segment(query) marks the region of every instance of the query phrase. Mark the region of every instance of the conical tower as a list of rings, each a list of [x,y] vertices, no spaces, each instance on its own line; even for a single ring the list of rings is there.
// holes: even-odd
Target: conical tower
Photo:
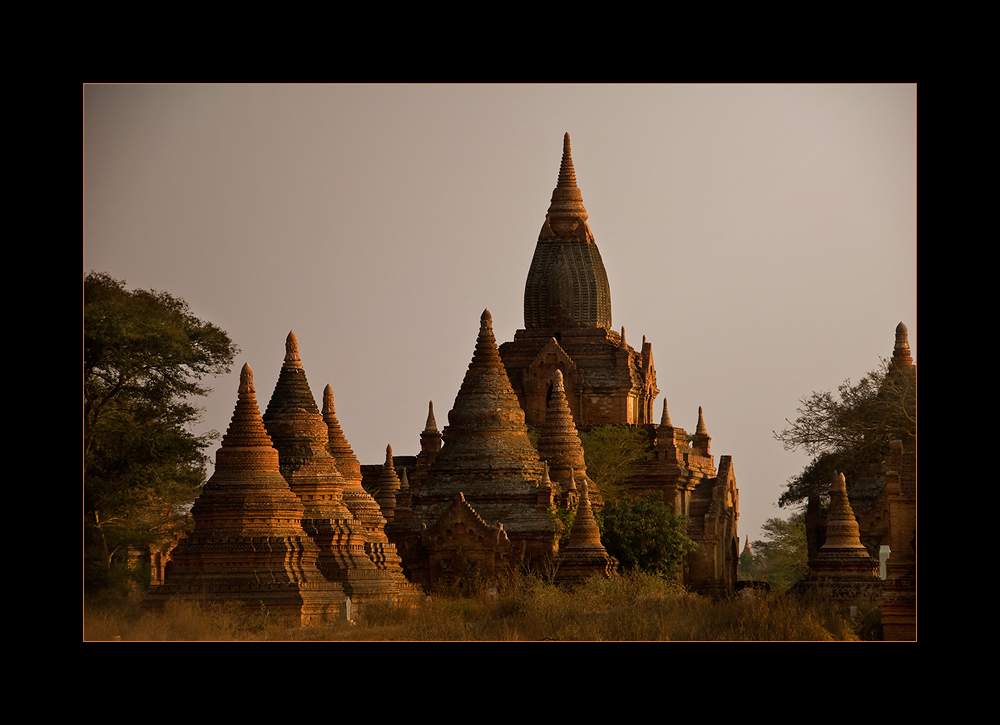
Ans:
[[[396,497],[401,487],[401,481],[395,470],[391,445],[387,445],[385,461],[377,483],[377,491],[375,498],[388,524],[394,521],[394,513],[396,505]]]
[[[430,470],[427,480],[418,488],[416,481],[411,481],[414,517],[429,526],[437,522],[459,493],[489,525],[502,523],[512,542],[525,544],[529,556],[552,556],[555,541],[545,504],[539,504],[539,484],[543,475],[543,464],[528,438],[523,413],[511,388],[497,350],[490,312],[482,313],[475,353],[449,416],[443,446]]]
[[[216,457],[216,468],[191,510],[196,530],[178,544],[167,567],[165,582],[147,597],[146,606],[159,607],[171,596],[201,601],[232,601],[289,615],[306,624],[337,620],[342,614],[346,598],[342,585],[329,582],[318,569],[320,550],[303,529],[304,507],[279,470],[279,455],[265,429],[256,400],[252,370],[245,364],[241,372],[238,399],[232,420]]]
[[[564,135],[562,160],[557,183],[538,240],[526,283],[524,301],[525,328],[562,329],[569,327],[611,328],[611,296],[606,272],[593,235],[587,223],[588,214],[583,204],[582,194],[577,185],[570,147],[569,133]]]
[[[580,583],[595,575],[613,576],[617,569],[617,561],[609,555],[600,540],[599,528],[595,519],[588,493],[588,485],[584,482],[580,487],[581,493],[576,515],[571,531],[569,543],[560,551],[556,579],[557,583]]]
[[[587,475],[584,451],[565,395],[562,372],[556,370],[553,377],[552,390],[544,422],[541,427],[538,448],[540,457],[548,463],[550,477],[555,486],[554,494],[559,501],[571,484],[573,474],[577,483],[585,480],[591,495],[591,501],[599,510],[603,502],[595,484]]]
[[[514,339],[499,348],[510,381],[530,426],[540,426],[544,419],[554,369],[563,372],[566,397],[577,427],[607,424],[643,425],[653,422],[653,402],[658,394],[651,345],[645,342],[639,352],[630,347],[622,334],[612,329],[611,294],[606,270],[588,222],[588,216],[577,181],[568,134],[564,136],[559,176],[533,254],[524,289],[524,329],[516,331]]]
[[[385,586],[381,583],[377,568],[366,552],[366,534],[362,523],[355,518],[342,499],[346,482],[328,448],[328,427],[317,406],[302,365],[296,335],[291,331],[286,340],[286,354],[275,388],[263,417],[263,422],[279,454],[280,469],[293,492],[300,497],[305,508],[303,527],[321,548],[320,567],[329,580],[343,583],[348,594],[359,604],[367,600],[386,598]]]
[[[412,589],[402,573],[402,562],[394,544],[390,543],[385,532],[386,520],[377,502],[362,486],[361,467],[338,422],[334,406],[334,396],[331,386],[327,385],[324,391],[323,419],[327,425],[329,449],[345,479],[344,502],[357,520],[363,525],[365,533],[365,552],[390,583],[390,590],[395,593],[406,591],[412,593]]]
[[[337,418],[334,405],[334,397],[331,386],[327,385],[324,391],[323,417],[328,429],[329,449],[345,479],[344,501],[354,516],[363,523],[366,533],[366,540],[370,543],[383,544],[387,542],[384,533],[385,519],[376,501],[362,486],[362,477],[360,464],[342,430]]]

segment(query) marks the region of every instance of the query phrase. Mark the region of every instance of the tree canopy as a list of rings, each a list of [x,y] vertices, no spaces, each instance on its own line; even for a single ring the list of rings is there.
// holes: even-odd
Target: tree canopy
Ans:
[[[808,552],[804,510],[792,514],[788,519],[770,518],[761,526],[765,538],[752,542],[753,557],[751,561],[745,561],[741,554],[740,573],[741,578],[767,582],[776,593],[785,592],[801,579],[808,574]]]
[[[651,448],[649,438],[642,429],[609,424],[596,427],[587,432],[581,432],[580,437],[583,446],[588,475],[597,485],[605,499],[614,499],[621,495],[623,485],[638,469],[637,462],[651,457]]]
[[[847,379],[836,392],[814,392],[800,401],[799,416],[774,437],[788,450],[803,449],[814,458],[802,472],[791,479],[779,502],[782,507],[799,503],[810,496],[827,492],[834,472],[844,472],[851,487],[851,501],[862,505],[879,491],[890,440],[902,440],[904,447],[914,446],[916,438],[916,377],[914,367],[898,370],[883,359],[880,367],[868,373],[856,385]]]
[[[202,413],[189,399],[211,392],[201,382],[206,376],[228,373],[237,349],[225,331],[194,316],[183,299],[151,290],[126,290],[125,283],[103,273],[91,272],[84,279],[84,519],[86,580],[88,591],[109,586],[114,562],[122,561],[127,547],[155,546],[176,533],[184,518],[185,507],[193,501],[204,481],[207,459],[203,451],[218,433],[197,435],[190,430]]]
[[[597,518],[601,529],[601,539],[608,552],[617,558],[623,571],[639,571],[671,578],[677,575],[687,555],[698,547],[686,534],[690,519],[683,515],[675,515],[663,501],[661,493],[653,493],[641,498],[634,498],[624,495],[607,503]]]

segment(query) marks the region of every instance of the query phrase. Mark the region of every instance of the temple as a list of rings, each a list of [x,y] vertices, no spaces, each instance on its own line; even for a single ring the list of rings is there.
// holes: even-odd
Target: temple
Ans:
[[[653,403],[658,393],[651,345],[644,340],[639,352],[626,343],[624,326],[620,333],[613,330],[610,287],[600,252],[587,222],[588,216],[575,176],[569,134],[565,135],[559,176],[535,249],[524,290],[524,329],[516,331],[514,340],[500,345],[500,354],[529,426],[539,426],[545,419],[547,404],[552,392],[554,371],[560,371],[569,407],[577,427],[609,423],[638,425],[653,423]]]
[[[379,601],[405,602],[421,590],[466,590],[507,570],[530,568],[557,582],[578,583],[592,576],[613,576],[618,564],[601,543],[595,513],[605,503],[600,481],[589,476],[579,433],[599,425],[627,426],[644,432],[649,454],[623,488],[632,495],[658,494],[677,513],[690,517],[689,535],[698,545],[684,568],[684,583],[695,591],[721,596],[734,592],[738,559],[738,494],[731,457],[722,456],[716,469],[702,409],[693,436],[672,424],[665,403],[658,426],[652,411],[658,392],[651,345],[644,337],[639,352],[627,344],[624,329],[612,330],[610,287],[577,182],[567,133],[556,187],[537,241],[524,290],[524,329],[498,348],[489,310],[481,314],[472,360],[441,432],[430,404],[417,456],[395,457],[388,446],[383,465],[360,466],[337,419],[331,387],[325,387],[321,412],[310,390],[294,333],[287,335],[285,359],[265,415],[259,415],[247,366],[233,423],[218,454],[217,470],[194,506],[195,534],[178,545],[154,601],[189,592],[205,597],[272,602],[308,622],[330,619],[349,607]],[[538,431],[537,448],[529,436],[529,425]],[[575,518],[560,517],[557,509],[575,513]],[[561,520],[574,520],[568,533]]]
[[[649,440],[650,458],[639,463],[639,471],[624,486],[631,495],[661,494],[675,512],[692,518],[688,534],[700,547],[689,556],[684,582],[698,592],[721,594],[734,592],[739,551],[737,531],[738,495],[731,456],[722,456],[716,470],[703,410],[699,409],[695,435],[671,424],[664,399],[662,418],[656,427],[653,409],[658,390],[651,343],[644,338],[639,351],[627,344],[624,325],[618,333],[612,327],[611,293],[606,273],[576,178],[569,136],[565,134],[558,180],[535,247],[524,290],[524,328],[516,332],[513,340],[500,345],[500,355],[528,424],[542,429],[541,454],[550,461],[558,494],[563,493],[566,464],[555,458],[549,431],[565,419],[561,401],[565,402],[577,431],[604,424],[626,425],[644,429]],[[587,480],[591,502],[600,506],[600,483]]]

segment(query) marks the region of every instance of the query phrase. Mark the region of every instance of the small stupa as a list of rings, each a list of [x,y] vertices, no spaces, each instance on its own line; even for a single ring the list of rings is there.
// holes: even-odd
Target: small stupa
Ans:
[[[871,557],[861,541],[858,523],[849,502],[844,474],[838,472],[833,478],[830,489],[830,505],[828,511],[825,542],[819,549],[816,557],[810,564],[810,572],[804,584],[808,586],[822,585],[832,588],[834,595],[843,600],[876,599],[881,595],[881,583],[878,560]]]
[[[541,458],[548,463],[550,478],[554,485],[553,495],[563,508],[567,508],[570,488],[576,488],[582,481],[587,484],[592,504],[600,510],[603,501],[595,483],[587,476],[584,450],[566,398],[562,372],[557,369],[553,375],[551,395],[547,408],[545,420],[540,429],[538,451]],[[574,490],[573,497],[578,494]]]
[[[589,499],[589,488],[586,482],[580,484],[580,497],[568,544],[560,550],[555,578],[556,582],[572,584],[580,583],[596,575],[611,577],[617,572],[617,560],[608,554],[600,539],[600,533]]]

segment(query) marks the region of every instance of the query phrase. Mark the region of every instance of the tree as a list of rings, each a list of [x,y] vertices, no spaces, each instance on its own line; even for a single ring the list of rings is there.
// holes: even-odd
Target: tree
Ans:
[[[588,475],[597,485],[605,499],[614,499],[621,495],[623,485],[638,469],[638,462],[651,457],[651,448],[649,438],[642,429],[610,424],[596,427],[579,435],[583,446]]]
[[[617,558],[623,571],[635,570],[671,578],[676,576],[687,554],[697,549],[697,544],[687,537],[686,533],[690,520],[686,515],[675,515],[663,501],[661,493],[653,493],[641,498],[634,498],[624,495],[607,503],[597,518],[601,531],[601,540],[608,552]]]
[[[185,302],[165,292],[125,289],[125,282],[93,271],[84,279],[84,498],[85,582],[89,593],[108,588],[124,568],[128,549],[156,546],[177,533],[185,518],[184,514],[204,482],[207,459],[203,451],[218,434],[195,435],[190,429],[200,418],[201,410],[188,401],[211,392],[199,382],[207,375],[227,374],[238,349],[223,330],[194,316]]]
[[[808,551],[806,535],[804,510],[791,514],[788,519],[770,518],[763,524],[762,529],[765,538],[752,542],[753,559],[745,569],[741,563],[741,575],[755,581],[764,581],[771,585],[772,591],[780,593],[786,591],[808,573]]]
[[[868,373],[856,385],[847,380],[839,387],[837,396],[831,392],[815,392],[800,401],[799,417],[781,432],[773,435],[789,450],[803,449],[814,458],[803,472],[789,480],[787,489],[778,502],[781,507],[800,503],[812,495],[826,495],[834,472],[844,472],[850,486],[852,505],[866,506],[884,486],[882,475],[890,441],[902,439],[904,447],[914,446],[916,438],[916,378],[914,366],[897,369],[884,359],[879,368]]]

